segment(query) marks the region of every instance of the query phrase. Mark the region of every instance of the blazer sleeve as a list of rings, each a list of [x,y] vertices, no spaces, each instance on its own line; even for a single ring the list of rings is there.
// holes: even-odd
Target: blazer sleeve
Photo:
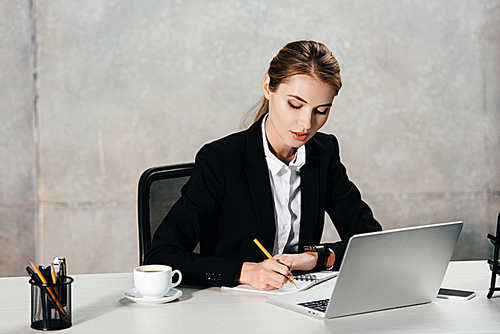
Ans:
[[[342,241],[331,244],[324,244],[335,252],[336,260],[334,266],[334,270],[338,270],[344,255],[347,244],[351,236],[357,234],[382,230],[382,227],[374,217],[372,211],[368,205],[362,200],[360,192],[353,182],[349,181],[345,166],[341,163],[339,145],[337,139],[331,134],[334,150],[334,154],[332,163],[329,171],[327,193],[325,205],[325,210],[329,215]]]
[[[163,264],[171,266],[180,270],[183,276],[183,283],[189,284],[214,286],[231,285],[233,280],[242,268],[243,260],[199,254],[194,252],[195,247],[202,238],[202,253],[204,243],[216,242],[217,238],[213,235],[217,230],[216,226],[220,213],[225,188],[224,167],[222,160],[216,148],[209,144],[203,147],[197,154],[195,161],[195,166],[191,178],[181,190],[181,198],[172,208],[158,228],[154,236],[151,247],[147,252],[145,262],[149,264]]]

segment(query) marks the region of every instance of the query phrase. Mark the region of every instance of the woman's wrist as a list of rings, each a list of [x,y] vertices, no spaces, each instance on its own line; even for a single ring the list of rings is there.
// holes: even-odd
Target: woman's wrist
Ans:
[[[234,283],[245,284],[249,284],[250,281],[248,275],[253,265],[255,265],[255,263],[248,262],[244,262],[241,267],[240,271],[234,279],[233,281]]]
[[[316,252],[308,251],[303,253],[306,254],[314,256],[314,263],[317,263],[318,259],[318,253]]]
[[[332,250],[328,248],[327,251],[327,255],[325,263],[325,268],[326,270],[330,270],[334,268],[333,267],[335,263],[335,254]]]
[[[335,254],[331,249],[322,245],[318,246],[304,246],[305,253],[312,254],[316,254],[316,264],[313,269],[313,271],[327,270],[331,270],[333,268],[335,260]]]
[[[317,255],[317,259],[316,264],[312,270],[315,271],[319,271],[324,269],[325,268],[326,260],[326,251],[324,246],[322,245],[318,245],[320,246],[304,246],[304,250],[308,252],[315,252]]]

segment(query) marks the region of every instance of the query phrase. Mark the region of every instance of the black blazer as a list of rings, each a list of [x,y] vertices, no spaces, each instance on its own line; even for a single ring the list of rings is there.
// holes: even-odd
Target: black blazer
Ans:
[[[189,181],[182,189],[182,197],[172,208],[156,232],[145,260],[148,264],[159,263],[177,268],[183,273],[183,283],[215,286],[230,285],[240,270],[243,262],[259,262],[265,260],[265,256],[252,240],[257,237],[265,248],[272,251],[275,234],[275,221],[273,199],[263,145],[261,126],[262,119],[246,130],[228,136],[203,146],[197,154],[193,173]],[[336,254],[335,270],[339,268],[348,240],[353,234],[381,230],[370,209],[361,199],[360,192],[348,178],[345,167],[341,164],[337,139],[332,135],[317,133],[306,144],[306,164],[300,169],[301,183],[301,217],[299,241],[299,250],[308,245],[319,245],[324,226],[324,211],[328,213],[342,241],[328,245]],[[192,252],[199,241],[201,246],[199,254]]]

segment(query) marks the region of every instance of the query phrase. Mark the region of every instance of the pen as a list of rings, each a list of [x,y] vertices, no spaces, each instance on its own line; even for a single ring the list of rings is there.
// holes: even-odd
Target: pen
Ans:
[[[50,321],[49,316],[50,312],[47,307],[46,300],[47,299],[43,296],[47,293],[42,289],[40,289],[41,296],[42,312],[42,317],[44,328],[47,328],[47,322]],[[27,266],[25,271],[27,271],[29,276],[33,279],[33,281],[40,284],[42,283],[34,271],[31,267]]]
[[[66,262],[65,258],[61,257],[55,257],[53,260],[53,264],[56,275],[56,279],[59,283],[59,280],[63,279],[63,277],[66,277]],[[61,289],[60,292],[60,299],[63,306],[66,306],[66,289]]]
[[[50,326],[51,317],[52,309],[55,309],[55,305],[47,300],[46,296],[48,296],[46,289],[41,289],[42,305],[44,308],[46,316],[44,318],[44,322],[46,319],[47,326]],[[38,266],[39,271],[43,274],[47,281],[50,281],[47,279],[48,269],[50,268],[46,268],[42,266]]]
[[[269,259],[279,263],[279,262],[274,259],[271,255],[257,239],[254,239],[255,244],[261,249],[261,250]],[[292,283],[298,290],[298,288],[293,279],[293,277],[288,278],[288,277],[282,274],[283,276],[287,277],[291,284]]]

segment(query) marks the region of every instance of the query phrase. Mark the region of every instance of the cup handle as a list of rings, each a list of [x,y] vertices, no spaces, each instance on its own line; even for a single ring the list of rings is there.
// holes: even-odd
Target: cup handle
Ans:
[[[180,284],[182,279],[182,275],[180,271],[176,269],[172,271],[172,278],[176,272],[178,274],[178,278],[176,282],[174,284],[172,281],[172,285],[171,287],[173,288]]]

